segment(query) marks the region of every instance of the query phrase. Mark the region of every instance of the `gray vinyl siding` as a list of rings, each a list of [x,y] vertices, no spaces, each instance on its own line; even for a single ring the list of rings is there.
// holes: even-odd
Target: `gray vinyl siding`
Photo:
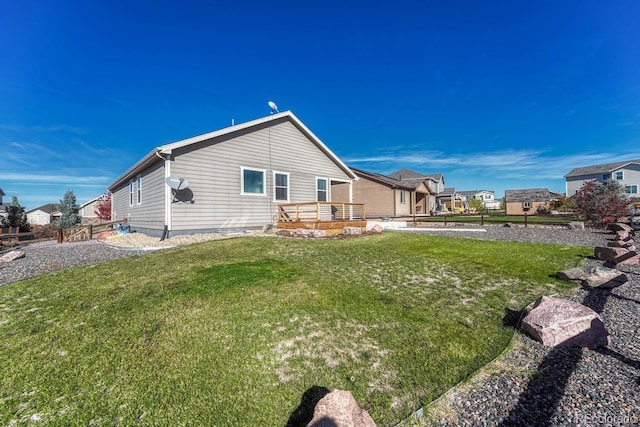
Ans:
[[[611,172],[612,177],[612,181],[615,181],[619,183],[623,186],[634,185],[640,186],[640,165],[634,164],[630,164],[625,167]],[[566,177],[566,195],[569,197],[573,195],[588,181],[595,181],[599,183],[603,183],[603,178],[602,173],[570,177]],[[615,180],[615,173],[622,170],[623,174],[623,180]]]
[[[192,201],[172,203],[172,230],[216,229],[250,227],[259,227],[275,222],[278,204],[285,202],[274,202],[273,171],[289,173],[289,203],[316,201],[316,177],[346,180],[350,179],[343,170],[324,153],[289,120],[283,119],[254,127],[248,130],[201,142],[175,150],[172,155],[171,175],[187,179],[193,195]],[[241,171],[242,167],[265,171],[265,185],[266,195],[241,195]]]
[[[112,220],[120,220],[128,218],[130,226],[133,228],[163,229],[165,221],[165,197],[164,168],[163,161],[159,161],[140,174],[142,185],[142,204],[137,204],[137,180],[138,174],[132,177],[134,185],[134,201],[133,206],[130,206],[130,201],[129,182],[127,182],[115,190],[112,194],[112,210],[115,215]]]

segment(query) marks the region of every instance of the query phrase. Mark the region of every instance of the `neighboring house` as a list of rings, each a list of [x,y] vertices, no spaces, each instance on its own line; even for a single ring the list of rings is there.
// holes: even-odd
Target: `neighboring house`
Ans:
[[[486,190],[474,190],[470,191],[459,191],[458,194],[463,196],[467,199],[467,204],[470,199],[476,199],[481,200],[485,209],[493,210],[501,208],[501,201],[495,199],[495,195],[494,191]]]
[[[435,199],[431,196],[427,181],[421,178],[400,180],[388,176],[351,167],[350,169],[360,178],[354,182],[352,199],[353,203],[364,203],[367,217],[398,217],[428,214],[435,206]],[[343,198],[347,194],[341,194]],[[342,189],[343,193],[347,189]]]
[[[290,110],[212,132],[157,147],[132,166],[107,188],[112,194],[112,220],[128,219],[131,229],[158,236],[167,231],[172,234],[245,229],[259,229],[276,223],[279,204],[323,201],[350,202],[352,198],[352,183],[358,177],[315,135]],[[348,195],[343,199],[333,198],[338,193]],[[167,178],[173,187],[167,186]]]
[[[467,197],[456,191],[455,187],[451,187],[447,188],[444,188],[444,190],[436,196],[439,211],[456,213],[460,213],[468,210],[467,201]]]
[[[534,189],[506,190],[504,199],[505,201],[506,215],[513,215],[536,214],[540,208],[547,210],[550,208],[551,194],[549,190],[544,188]]]
[[[410,182],[414,180],[424,180],[430,194],[429,205],[429,211],[430,213],[446,210],[444,200],[449,197],[449,194],[445,192],[445,184],[444,175],[440,173],[432,174],[425,174],[405,168],[392,173],[387,176],[398,180],[402,182]],[[440,198],[444,195],[444,199]]]
[[[98,214],[97,216],[96,212],[97,208],[97,204],[100,199],[103,195],[102,195],[90,200],[79,206],[79,210],[78,212],[82,219],[82,223],[85,224],[99,222]]]
[[[57,204],[49,203],[36,208],[26,212],[28,224],[40,225],[44,225],[49,224],[53,222],[53,216],[56,211],[57,213]]]
[[[579,189],[583,187],[586,182],[593,181],[600,183],[607,181],[615,181],[621,184],[632,197],[636,197],[640,196],[640,160],[629,160],[619,162],[595,165],[575,168],[565,175],[566,183],[566,196],[571,197],[576,194]]]

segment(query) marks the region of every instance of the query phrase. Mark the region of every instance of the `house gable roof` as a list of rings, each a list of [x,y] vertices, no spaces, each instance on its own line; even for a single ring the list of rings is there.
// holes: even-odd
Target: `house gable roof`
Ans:
[[[430,179],[437,182],[443,181],[443,173],[429,174],[425,174],[405,168],[400,170],[399,170],[388,175],[388,176],[398,180],[421,179]]]
[[[152,164],[162,159],[161,154],[171,154],[174,150],[214,138],[235,134],[234,133],[247,130],[253,127],[284,119],[289,121],[299,130],[347,174],[352,179],[357,179],[356,174],[345,164],[309,129],[290,111],[285,111],[280,113],[274,114],[250,121],[234,125],[215,131],[160,146],[150,152],[116,179],[114,182],[109,185],[108,190],[111,191],[116,187],[126,182],[131,178]]]
[[[636,160],[631,160],[595,165],[575,168],[565,175],[564,174],[565,178],[575,177],[576,176],[593,175],[607,173],[612,172],[616,170],[626,166],[630,164],[635,164],[640,165],[640,159]]]
[[[505,190],[505,201],[508,202],[539,201],[549,201],[551,197],[548,188],[538,188],[536,189],[529,189],[509,190]]]
[[[57,211],[57,204],[51,203],[47,203],[49,204],[46,204],[26,212],[28,214],[39,210],[48,214],[52,214],[53,212]]]
[[[391,188],[410,189],[401,182],[388,176],[380,174],[375,172],[367,171],[361,169],[350,167],[350,168],[358,177],[370,180],[389,187]]]

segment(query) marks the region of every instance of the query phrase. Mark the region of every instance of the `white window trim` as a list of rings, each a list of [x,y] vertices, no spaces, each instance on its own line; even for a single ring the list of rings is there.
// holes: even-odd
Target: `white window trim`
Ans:
[[[523,208],[531,208],[531,202],[527,201],[524,201],[523,204]]]
[[[400,204],[406,204],[406,190],[400,190],[400,195],[399,200],[400,198]]]
[[[638,193],[640,190],[640,185],[636,184],[629,184],[624,186],[627,193],[628,194],[638,194]],[[636,192],[632,192],[632,187],[636,187]]]
[[[330,195],[330,182],[329,178],[325,177],[315,177],[315,188],[316,202],[320,202],[320,200],[318,200],[318,195],[319,189],[318,184],[318,180],[324,180],[326,183],[326,202],[328,202],[331,200]]]
[[[130,207],[134,206],[134,181],[132,180],[130,180],[129,185],[129,205]]]
[[[290,174],[287,172],[274,171],[273,174],[273,201],[276,202],[289,202],[290,200],[291,187]],[[287,178],[287,196],[286,200],[281,200],[277,199],[276,182],[276,175],[285,175]]]
[[[620,181],[624,180],[624,171],[615,171],[613,177],[614,175],[616,180],[620,180]],[[622,177],[620,178],[617,177],[619,173],[622,174]]]
[[[141,205],[142,203],[142,178],[140,174],[139,174],[136,179],[136,193],[137,205]]]
[[[266,178],[266,169],[255,168],[249,167],[241,167],[241,174],[240,178],[241,178],[240,195],[263,197],[267,195],[266,192],[267,185]],[[259,193],[245,192],[244,189],[244,171],[246,170],[256,172],[261,172],[263,175],[263,192]]]

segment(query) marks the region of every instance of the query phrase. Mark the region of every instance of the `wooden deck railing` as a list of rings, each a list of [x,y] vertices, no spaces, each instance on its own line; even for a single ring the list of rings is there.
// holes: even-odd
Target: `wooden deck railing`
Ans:
[[[282,223],[287,222],[312,222],[335,221],[345,221],[366,220],[364,204],[356,203],[330,202],[307,202],[303,203],[282,204],[278,206],[278,222]]]

